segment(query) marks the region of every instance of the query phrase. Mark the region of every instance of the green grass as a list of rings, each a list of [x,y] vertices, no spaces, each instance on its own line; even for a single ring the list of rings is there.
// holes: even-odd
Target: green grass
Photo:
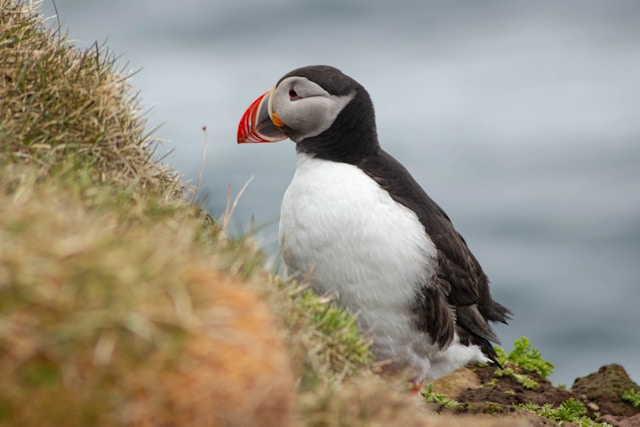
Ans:
[[[304,353],[301,382],[301,390],[307,390],[327,380],[332,381],[370,369],[373,360],[369,347],[370,343],[363,339],[352,316],[331,304],[329,300],[320,298],[310,291],[300,287],[294,286],[287,282],[278,281],[283,289],[288,289],[297,310],[306,316],[299,318],[294,316],[288,328],[300,331],[304,335],[303,340],[306,344]]]
[[[556,407],[550,404],[540,405],[529,403],[521,405],[514,405],[516,406],[543,417],[555,423],[556,425],[561,426],[565,423],[572,423],[581,427],[612,427],[607,423],[599,423],[587,417],[587,411],[583,403],[571,398]]]

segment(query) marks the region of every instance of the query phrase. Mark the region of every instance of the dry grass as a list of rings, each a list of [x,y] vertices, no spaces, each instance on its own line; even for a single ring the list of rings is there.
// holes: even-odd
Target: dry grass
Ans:
[[[12,184],[0,196],[0,336],[2,390],[0,394],[0,419],[10,420],[17,425],[90,425],[226,425],[227,420],[236,420],[230,425],[245,425],[243,417],[257,414],[267,425],[279,425],[292,414],[294,382],[287,355],[269,307],[226,272],[234,268],[234,262],[223,253],[204,253],[198,245],[193,210],[168,210],[149,219],[123,220],[121,211],[105,204],[89,206],[82,190],[58,177],[34,183],[37,174],[22,167],[5,167],[0,182]],[[115,193],[112,188],[93,186],[93,193],[107,192],[99,200]],[[235,404],[222,404],[231,398]],[[275,416],[278,421],[266,422]]]
[[[250,239],[229,240],[210,217],[189,202],[190,197],[175,173],[153,161],[153,143],[145,131],[145,119],[126,79],[114,67],[114,59],[96,46],[85,51],[73,47],[62,35],[46,30],[31,4],[0,0],[0,297],[0,425],[284,425],[295,422],[295,381],[304,391],[364,369],[369,360],[367,344],[360,339],[352,319],[294,284],[267,276],[261,269],[264,259]]]
[[[63,35],[54,33],[44,27],[34,3],[0,0],[1,9],[0,22],[0,138],[2,142],[1,155],[54,168],[59,159],[67,158],[71,152],[85,165],[90,164],[102,181],[147,184],[151,181],[176,182],[175,178],[159,164],[151,161],[150,136],[145,130],[146,122],[140,110],[139,101],[127,82],[127,76],[114,69],[114,57],[96,44],[88,50],[74,49]]]

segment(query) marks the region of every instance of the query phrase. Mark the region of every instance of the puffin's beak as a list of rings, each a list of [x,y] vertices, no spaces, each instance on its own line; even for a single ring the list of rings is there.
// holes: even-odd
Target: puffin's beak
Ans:
[[[288,138],[273,121],[270,111],[269,101],[274,89],[272,88],[254,101],[248,108],[243,115],[238,126],[238,130],[237,137],[238,143],[251,143],[274,142],[280,141]],[[275,120],[281,122],[278,124],[282,125],[282,123],[276,115]]]

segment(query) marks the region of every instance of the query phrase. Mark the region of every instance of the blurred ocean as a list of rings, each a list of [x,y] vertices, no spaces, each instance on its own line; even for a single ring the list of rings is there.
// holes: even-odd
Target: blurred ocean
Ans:
[[[333,64],[366,86],[376,105],[379,135],[383,147],[402,162],[454,221],[491,278],[494,297],[516,313],[512,324],[497,329],[508,351],[514,339],[525,335],[556,367],[552,380],[567,384],[609,362],[621,362],[636,381],[640,381],[640,29],[640,3],[633,0],[506,1],[392,1],[186,0],[180,2],[55,0],[63,27],[81,47],[104,41],[129,71],[143,69],[132,79],[145,105],[151,108],[150,127],[163,123],[158,133],[170,154],[166,161],[195,183],[205,136],[200,128],[207,126],[209,146],[203,185],[214,217],[223,213],[230,182],[234,195],[254,175],[233,216],[234,231],[248,231],[254,222],[265,246],[276,258],[278,206],[295,167],[293,143],[238,146],[235,140],[237,122],[249,103],[291,69],[310,64]],[[51,0],[43,0],[43,15],[55,15]]]

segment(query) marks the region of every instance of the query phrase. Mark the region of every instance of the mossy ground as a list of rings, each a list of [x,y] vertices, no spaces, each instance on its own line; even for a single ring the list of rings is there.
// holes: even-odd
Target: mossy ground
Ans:
[[[367,342],[357,331],[353,318],[297,284],[270,276],[261,268],[265,259],[249,237],[230,241],[218,223],[192,202],[192,193],[175,172],[154,160],[153,132],[148,131],[138,98],[111,54],[97,44],[87,50],[74,47],[61,32],[45,28],[33,2],[0,0],[0,378],[0,425],[42,426],[127,425],[280,425],[324,426],[381,425],[531,425],[523,415],[505,420],[434,415],[421,400],[406,393],[404,381],[378,378]],[[527,396],[527,387],[513,374],[494,377],[495,368],[477,368],[476,376],[503,396]],[[483,412],[507,412],[484,396]],[[457,398],[468,413],[481,412],[473,408],[474,398]],[[533,377],[540,395],[548,385],[543,378]],[[464,385],[462,393],[475,386]]]
[[[640,416],[640,408],[634,406],[633,391],[640,389],[629,377],[622,367],[614,364],[601,367],[599,371],[576,380],[570,389],[562,386],[555,386],[547,379],[552,371],[552,364],[544,360],[539,352],[532,347],[528,339],[522,338],[514,342],[514,350],[508,355],[501,351],[498,358],[504,369],[494,366],[479,366],[465,368],[447,377],[440,379],[425,390],[425,400],[436,407],[438,411],[468,414],[513,414],[525,411],[538,416],[545,421],[557,425],[577,425],[585,427],[616,425],[621,421]]]

